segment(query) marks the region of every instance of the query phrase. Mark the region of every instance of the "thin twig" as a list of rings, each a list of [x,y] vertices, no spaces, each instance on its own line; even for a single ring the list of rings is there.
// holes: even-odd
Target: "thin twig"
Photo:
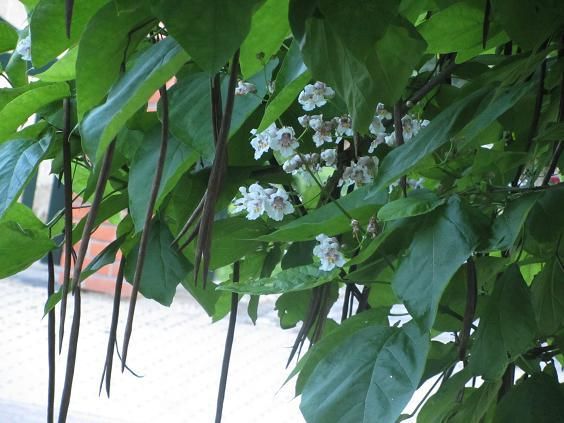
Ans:
[[[413,94],[404,105],[404,112],[415,105],[436,87],[447,80],[450,77],[456,66],[456,64],[453,59],[449,64],[444,67],[435,77],[431,79]]]
[[[92,230],[95,224],[96,216],[100,206],[108,177],[109,175],[115,147],[115,140],[113,140],[105,154],[98,178],[91,208],[84,226],[81,241],[74,268],[72,281],[74,284],[73,291],[75,295],[75,301],[73,317],[70,336],[64,385],[61,399],[59,415],[59,422],[64,423],[67,415],[70,402],[78,342],[80,321],[80,278]]]
[[[53,423],[54,419],[54,406],[55,384],[55,356],[56,352],[55,325],[55,311],[53,307],[48,314],[48,395],[47,418],[47,423]],[[54,293],[55,278],[53,254],[50,250],[47,257],[48,259],[48,274],[47,293],[49,299]]]
[[[221,374],[216,407],[215,423],[221,423],[225,395],[228,373],[234,337],[238,306],[238,302],[239,298],[237,293],[233,292],[231,295],[231,305],[230,316],[224,351]],[[240,275],[240,262],[236,261],[233,266],[233,283],[238,283]]]
[[[458,353],[459,360],[466,364],[466,353],[470,336],[471,327],[475,314],[477,299],[477,275],[475,263],[472,257],[470,257],[467,262],[467,291],[465,312],[464,312],[462,329],[460,335],[460,339]]]
[[[132,285],[132,289],[124,337],[122,352],[122,373],[125,369],[125,365],[127,358],[129,344],[132,332],[132,328],[137,298],[139,290],[150,232],[150,227],[164,168],[168,143],[169,121],[169,112],[167,88],[166,84],[161,87],[160,91],[162,106],[162,117],[161,144],[157,163],[144,223],[143,231],[141,236],[133,280]]]
[[[63,114],[64,118],[62,147],[63,155],[64,200],[64,263],[62,292],[60,312],[59,337],[59,354],[61,353],[64,334],[64,328],[66,315],[67,299],[70,284],[71,258],[73,244],[72,242],[73,212],[72,201],[73,203],[71,149],[70,143],[71,121],[71,106],[69,97],[63,100]]]
[[[113,359],[114,347],[116,340],[117,328],[119,317],[120,301],[124,275],[125,263],[125,256],[122,255],[116,280],[114,292],[114,297],[109,335],[108,339],[107,350],[103,372],[100,384],[99,393],[101,393],[103,383],[105,378],[106,392],[108,397],[110,397],[110,390],[111,378]]]

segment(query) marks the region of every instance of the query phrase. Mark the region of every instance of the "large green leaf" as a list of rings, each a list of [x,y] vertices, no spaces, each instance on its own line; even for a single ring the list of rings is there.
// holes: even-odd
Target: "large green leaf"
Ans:
[[[57,246],[50,238],[48,229],[33,213],[30,209],[22,204],[14,203],[0,220],[0,279],[10,276],[28,267],[36,261],[43,257],[46,253]]]
[[[453,197],[449,201],[447,205],[436,210],[421,221],[420,228],[413,236],[413,240],[406,255],[401,261],[395,272],[392,283],[393,289],[405,305],[412,316],[426,329],[430,329],[435,321],[440,298],[449,281],[458,269],[468,258],[478,244],[478,234],[474,233],[475,227],[470,217],[457,198]]]
[[[449,5],[445,8],[435,13],[426,21],[417,27],[419,31],[428,44],[427,51],[431,53],[443,53],[458,52],[467,57],[469,51],[479,53],[482,49],[484,17],[484,5],[482,1],[466,0]],[[489,29],[488,45],[493,47],[507,41],[507,36],[500,34],[499,29],[493,21]],[[460,61],[459,56],[456,61]]]
[[[126,52],[131,53],[139,40],[146,35],[145,31],[155,21],[145,8],[139,8],[118,13],[115,3],[111,2],[98,11],[85,29],[78,46],[78,55],[76,65],[76,87],[77,109],[79,120],[91,109],[100,103],[108,93],[112,85],[118,78],[122,62],[126,59]]]
[[[542,195],[530,210],[525,223],[524,244],[526,250],[538,256],[545,257],[550,257],[554,255],[559,245],[559,240],[564,232],[564,214],[561,213],[564,202],[564,184],[560,186],[546,191]]]
[[[153,299],[162,304],[168,306],[172,303],[176,290],[177,285],[185,278],[192,267],[189,262],[172,247],[173,236],[165,225],[159,221],[155,221],[151,226],[150,233],[142,275],[140,283],[140,293],[147,298]],[[138,245],[131,250],[127,256],[125,271],[125,276],[128,282],[133,281],[138,251]]]
[[[371,309],[356,315],[346,320],[336,329],[330,332],[312,347],[303,357],[292,371],[287,380],[289,380],[298,374],[295,391],[296,396],[301,394],[306,383],[314,370],[321,360],[328,354],[344,343],[359,330],[372,326],[387,318],[387,312],[380,309]],[[303,310],[303,315],[305,315],[307,308],[307,302]]]
[[[221,285],[218,289],[246,294],[259,295],[278,294],[282,293],[309,289],[331,281],[336,278],[339,273],[338,269],[328,272],[324,271],[320,271],[318,265],[306,265],[291,268],[281,271],[270,277],[247,281],[240,283],[226,283]]]
[[[561,386],[552,378],[545,374],[538,374],[526,379],[514,387],[502,398],[496,411],[494,423],[550,423],[562,421],[564,417],[564,397]]]
[[[28,118],[39,109],[57,100],[61,99],[70,95],[69,85],[65,83],[54,83],[50,84],[38,83],[30,87],[7,103],[0,112],[0,139],[4,139],[8,136],[16,132],[19,126],[25,123]]]
[[[44,82],[61,82],[74,80],[76,77],[76,69],[75,71],[78,49],[76,46],[67,51],[64,56],[57,61],[45,71],[34,76]]]
[[[266,0],[264,4],[257,10],[252,19],[250,31],[241,46],[240,59],[241,70],[244,77],[249,78],[260,70],[278,50],[280,46],[289,33],[290,30],[287,18],[288,12],[288,0]]]
[[[215,321],[219,320],[226,315],[230,308],[231,295],[227,292],[216,291],[217,286],[214,282],[208,281],[206,287],[203,286],[203,282],[199,277],[197,285],[194,282],[193,274],[191,271],[186,278],[181,281],[182,285],[189,293],[202,307],[206,313],[210,317]]]
[[[285,57],[280,70],[277,75],[275,82],[275,92],[271,95],[273,96],[268,103],[259,127],[259,131],[263,131],[271,124],[277,120],[296,99],[299,93],[311,78],[311,74],[303,62],[298,42],[294,40],[291,45]]]
[[[8,209],[18,198],[23,189],[27,184],[34,173],[39,163],[43,158],[49,146],[51,139],[50,137],[45,137],[41,141],[16,139],[0,144],[0,219]]]
[[[136,231],[141,231],[143,227],[151,192],[148,188],[148,182],[153,180],[161,144],[161,128],[157,127],[146,134],[131,163],[128,186],[129,200],[129,212],[133,220]],[[173,136],[169,136],[165,162],[155,208],[156,211],[164,198],[172,189],[181,177],[198,159],[198,153]]]
[[[314,239],[318,235],[322,233],[329,235],[336,235],[350,230],[350,219],[333,201],[323,206],[310,212],[306,215],[299,218],[281,227],[276,231],[260,238],[269,241],[302,241]],[[388,196],[386,191],[372,192],[372,186],[365,186],[338,200],[339,205],[352,217],[360,221],[366,221],[376,212],[376,208],[385,204]]]
[[[120,237],[109,244],[97,255],[90,262],[83,270],[81,273],[80,280],[82,281],[95,273],[99,270],[108,265],[114,263],[118,251],[124,239]]]
[[[154,13],[163,21],[170,34],[174,36],[200,67],[209,73],[213,73],[220,69],[230,58],[239,47],[247,35],[251,27],[251,18],[256,8],[261,4],[262,0],[243,0],[235,2],[228,0],[159,0],[152,5]]]
[[[552,258],[545,265],[542,271],[535,276],[531,289],[532,301],[539,329],[541,335],[551,335],[557,332],[564,324],[564,270],[560,262],[556,258]]]
[[[495,380],[501,378],[508,362],[512,361],[529,347],[533,346],[537,328],[529,291],[517,266],[513,265],[507,269],[497,281],[495,288],[481,317],[474,344],[471,350],[470,367],[473,373],[481,376],[487,380]]]
[[[401,328],[373,325],[358,330],[342,344],[328,352],[319,362],[304,386],[300,408],[308,422],[395,422],[417,388],[422,375],[429,346],[429,336],[411,322]]]
[[[305,35],[301,41],[304,60],[314,77],[327,83],[343,98],[352,117],[355,128],[365,132],[372,120],[376,105],[379,101],[388,104],[394,104],[401,95],[415,66],[419,61],[425,47],[425,43],[409,22],[397,16],[397,2],[386,2],[378,4],[368,1],[345,3],[334,0],[322,0],[319,5],[324,18],[320,19],[317,14],[305,20]],[[401,51],[397,49],[401,44]],[[301,8],[302,4],[295,6]]]
[[[75,0],[74,3],[70,39],[66,36],[65,13],[65,0],[41,0],[35,7],[31,16],[30,29],[32,44],[31,50],[33,63],[35,67],[39,68],[47,64],[66,49],[78,41],[87,23],[100,7],[109,1],[107,0]]]
[[[134,65],[112,88],[105,103],[91,110],[84,118],[81,125],[81,133],[83,137],[83,147],[92,160],[99,161],[105,150],[130,118],[147,102],[151,95],[169,80],[188,59],[188,55],[171,36],[145,50],[137,59]]]
[[[170,122],[171,132],[177,137],[208,158],[213,150],[213,140],[211,118],[210,78],[206,73],[199,72],[179,77],[179,81],[170,89]],[[230,129],[230,136],[236,133],[248,118],[259,106],[267,91],[266,84],[279,60],[274,59],[263,69],[247,81],[256,85],[257,90],[256,94],[250,94],[243,96],[236,96]],[[222,97],[226,99],[227,79],[222,82]]]
[[[561,26],[564,19],[564,12],[562,4],[559,0],[529,0],[525,2],[517,4],[511,0],[492,0],[492,8],[495,15],[511,38],[517,42],[520,46],[526,49],[532,49],[538,46],[550,37],[553,32],[557,30]]]

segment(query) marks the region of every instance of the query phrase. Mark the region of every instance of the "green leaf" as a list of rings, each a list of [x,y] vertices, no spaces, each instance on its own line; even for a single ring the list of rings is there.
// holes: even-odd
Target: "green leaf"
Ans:
[[[303,62],[298,42],[294,40],[291,45],[285,57],[280,70],[277,75],[275,82],[275,90],[267,106],[258,129],[260,131],[264,130],[284,113],[297,98],[297,96],[311,78],[311,74]]]
[[[372,120],[376,103],[381,102],[390,105],[395,103],[401,95],[415,66],[419,61],[425,47],[425,43],[410,23],[397,15],[397,3],[387,2],[377,5],[373,2],[367,1],[344,4],[336,0],[323,0],[320,4],[324,18],[311,17],[305,21],[306,34],[301,41],[304,60],[314,77],[327,83],[343,98],[352,117],[355,129],[365,132]]]
[[[76,78],[76,73],[75,69],[77,57],[78,49],[77,47],[73,47],[60,59],[45,71],[36,75],[37,78],[44,82],[59,82],[70,81]]]
[[[148,204],[151,192],[147,182],[153,180],[161,144],[161,127],[156,127],[146,134],[131,163],[128,186],[129,200],[129,212],[132,218],[137,232],[142,230],[147,212]],[[181,177],[198,159],[198,153],[173,136],[169,136],[165,162],[155,208],[157,210],[165,197],[172,189]]]
[[[94,228],[96,228],[101,224],[117,214],[121,211],[126,209],[128,205],[128,197],[125,193],[119,192],[118,193],[105,197],[102,201],[98,210],[94,224]],[[74,243],[79,242],[88,216],[84,216],[75,226],[72,231],[72,238]]]
[[[49,233],[47,228],[33,213],[30,209],[22,204],[14,203],[6,213],[0,220],[0,279],[5,278],[25,269],[41,258],[48,252],[57,246],[49,237]]]
[[[377,218],[381,221],[388,221],[425,214],[435,209],[444,203],[444,199],[439,198],[436,194],[430,191],[425,191],[417,190],[409,193],[408,197],[398,199],[386,204],[378,211]]]
[[[492,0],[492,8],[493,12],[511,38],[523,48],[529,50],[533,49],[545,41],[554,32],[560,27],[564,17],[564,12],[560,0],[530,0],[521,4],[517,5],[511,0]]]
[[[424,368],[426,356],[429,348],[429,336],[411,322],[400,328],[373,325],[358,330],[343,343],[326,354],[316,366],[303,389],[300,409],[308,422],[392,422],[397,419],[417,388]]]
[[[564,123],[553,123],[555,124],[550,124],[539,133],[535,138],[535,140],[540,141],[559,141],[564,139]]]
[[[71,30],[71,37],[67,39],[65,21],[65,0],[41,0],[35,7],[31,16],[30,28],[31,40],[32,40],[31,49],[33,64],[37,69],[47,64],[65,50],[77,42],[90,18],[94,15],[99,8],[109,1],[107,0],[75,0],[73,10]]]
[[[299,321],[304,320],[311,300],[311,290],[305,290],[303,291],[295,291],[284,293],[277,298],[275,305],[275,310],[277,310],[278,317],[280,321],[280,327],[283,329],[287,329],[295,327]]]
[[[19,37],[16,29],[11,24],[4,20],[0,18],[0,53],[15,49]]]
[[[381,309],[371,309],[353,316],[346,320],[336,329],[330,332],[325,336],[310,349],[307,352],[292,371],[287,380],[288,381],[298,373],[295,391],[296,396],[301,394],[306,383],[320,361],[327,355],[348,341],[350,337],[360,330],[370,327],[378,323],[383,318],[387,318],[387,313]],[[285,294],[279,298],[282,298],[286,295],[296,295],[301,293],[294,293],[290,294]],[[308,309],[304,307],[303,316]]]
[[[255,9],[263,2],[259,0],[245,0],[234,2],[227,0],[193,0],[189,1],[177,0],[161,0],[153,3],[152,7],[154,12],[164,23],[170,34],[174,36],[200,67],[211,74],[220,69],[231,57],[240,46],[251,28],[251,19]]]
[[[309,289],[334,280],[339,275],[339,268],[329,272],[319,270],[318,265],[306,265],[292,268],[281,271],[270,277],[246,281],[239,283],[227,283],[220,285],[218,289],[245,294],[260,295],[276,294]]]
[[[333,201],[281,227],[276,231],[260,238],[269,241],[302,241],[314,239],[319,233],[324,233],[331,236],[346,232],[351,230],[350,219]],[[339,205],[351,215],[351,217],[360,221],[365,221],[376,212],[375,206],[381,206],[385,204],[388,196],[386,191],[380,191],[374,192],[372,186],[366,186],[352,192],[338,200]]]
[[[19,126],[25,123],[30,116],[41,108],[57,100],[59,100],[70,95],[69,85],[65,83],[58,83],[48,84],[38,83],[8,102],[0,112],[0,140],[16,132]]]
[[[229,293],[216,290],[217,286],[214,282],[208,281],[205,289],[203,286],[203,281],[199,280],[197,285],[194,284],[194,279],[192,271],[187,277],[181,280],[182,285],[189,293],[202,307],[207,314],[215,321],[221,319],[230,310],[230,299],[231,295]]]
[[[84,149],[92,160],[99,161],[107,147],[125,125],[128,119],[132,117],[165,82],[169,80],[188,59],[187,55],[171,36],[149,48],[140,55],[134,65],[112,88],[105,103],[91,110],[82,121],[81,128]]]
[[[454,197],[449,200],[447,205],[436,210],[432,213],[427,215],[420,225],[420,229],[415,233],[407,254],[401,261],[395,272],[392,285],[397,295],[402,301],[412,316],[420,323],[423,328],[430,329],[435,320],[440,299],[445,288],[454,274],[473,252],[478,243],[478,239],[467,212],[463,207],[458,198]]]
[[[442,383],[439,389],[423,406],[418,414],[417,419],[417,423],[430,423],[447,422],[450,417],[455,413],[455,410],[459,404],[457,400],[461,391],[467,381],[471,376],[470,371],[466,368]]]
[[[473,374],[482,376],[485,380],[495,380],[501,378],[507,364],[516,358],[528,348],[534,346],[534,339],[537,332],[534,313],[529,291],[517,266],[513,265],[507,269],[497,281],[495,288],[481,317],[474,344],[471,350],[470,367]]]
[[[78,45],[78,55],[76,63],[76,92],[78,117],[80,121],[87,112],[100,103],[108,93],[119,75],[122,62],[126,59],[126,52],[131,53],[136,45],[145,35],[149,27],[154,24],[155,20],[144,8],[118,12],[114,3],[110,2],[99,10],[86,27]]]
[[[561,212],[564,199],[564,185],[545,191],[540,197],[530,210],[526,220],[524,237],[525,249],[541,257],[549,257],[554,255],[559,245],[559,241],[564,231],[564,214]]]
[[[54,309],[57,304],[61,301],[62,297],[62,286],[59,290],[50,295],[46,302],[44,306],[44,313],[43,317],[45,317],[50,311]]]
[[[173,300],[176,290],[177,285],[185,278],[192,267],[189,262],[172,247],[173,236],[165,225],[156,220],[151,226],[143,271],[140,283],[140,293],[147,298],[153,299],[166,306],[170,306]],[[127,281],[132,282],[134,275],[138,251],[138,244],[127,256],[125,271],[125,276]]]
[[[51,141],[51,137],[45,137],[41,141],[16,139],[0,144],[0,219],[13,203],[17,200],[23,189],[27,184],[36,170],[40,162],[44,157]]]
[[[549,423],[561,421],[564,415],[564,396],[560,385],[552,378],[546,374],[538,374],[526,379],[512,388],[502,399],[497,408],[494,421],[496,423]]]
[[[564,324],[564,285],[562,282],[564,279],[564,270],[560,262],[555,258],[551,258],[545,265],[542,271],[535,276],[531,288],[532,302],[536,318],[541,336],[554,335]]]
[[[530,193],[520,197],[517,199],[508,203],[504,209],[502,214],[496,217],[492,227],[492,236],[489,242],[488,250],[504,250],[512,247],[520,233],[528,215],[535,203],[540,198],[541,194],[537,193]]]
[[[474,51],[478,53],[482,51],[484,16],[484,6],[482,2],[476,1],[463,1],[452,4],[437,12],[432,14],[430,18],[417,27],[428,45],[427,52],[432,53],[440,53],[461,52],[467,57],[466,51]],[[493,21],[489,29],[488,44],[490,48],[507,41],[507,36],[499,37],[500,31]],[[457,56],[457,61],[462,61]]]
[[[266,0],[253,16],[249,33],[242,44],[240,50],[240,60],[241,70],[244,77],[248,78],[261,70],[270,59],[278,50],[290,31],[288,20],[288,0]]]

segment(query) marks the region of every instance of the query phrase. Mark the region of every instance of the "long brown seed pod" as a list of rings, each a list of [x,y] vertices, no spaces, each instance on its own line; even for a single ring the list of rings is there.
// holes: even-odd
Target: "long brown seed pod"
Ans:
[[[169,113],[166,83],[160,90],[163,121],[162,119],[161,142],[160,150],[153,182],[143,229],[141,236],[135,270],[132,285],[132,289],[124,337],[122,352],[122,372],[125,370],[128,348],[132,332],[133,321],[138,293],[150,234],[150,226],[158,194],[164,168],[168,143],[169,119]]]
[[[231,354],[234,338],[235,327],[236,323],[239,297],[237,293],[231,293],[231,304],[229,324],[225,343],[221,374],[216,407],[215,423],[220,423],[221,421],[227,381],[229,367]],[[240,262],[236,261],[233,266],[233,275],[232,279],[234,283],[238,283],[240,276]]]
[[[74,6],[74,0],[65,0],[65,25],[66,35],[70,40],[71,32],[71,28],[72,18]]]
[[[54,419],[54,405],[55,383],[55,355],[56,351],[55,326],[55,310],[51,309],[48,314],[48,395],[47,418],[47,423],[53,423]],[[48,260],[48,281],[47,288],[48,298],[54,294],[55,277],[53,253],[50,251],[47,256]]]
[[[72,209],[73,194],[72,185],[72,174],[70,137],[71,127],[71,107],[69,98],[63,99],[63,114],[64,118],[62,147],[63,157],[64,200],[64,263],[62,292],[60,312],[59,337],[59,354],[61,353],[64,334],[64,328],[66,315],[67,299],[70,283],[71,259],[73,243],[72,240],[72,228],[73,224]]]
[[[102,387],[105,379],[105,385],[107,396],[110,397],[110,389],[112,368],[113,360],[114,348],[116,341],[117,327],[118,323],[121,294],[124,276],[125,262],[125,256],[122,256],[120,263],[115,285],[114,296],[110,329],[108,340],[107,349],[103,373],[101,378],[99,391],[101,394]]]
[[[197,279],[201,264],[203,264],[203,273],[202,275],[204,287],[206,286],[207,278],[207,274],[209,269],[211,241],[215,210],[215,205],[221,188],[227,165],[227,141],[230,129],[232,115],[233,111],[236,85],[239,65],[239,50],[237,50],[232,58],[231,63],[230,75],[228,85],[228,93],[224,112],[221,121],[221,126],[218,133],[216,145],[216,153],[209,180],[201,218],[196,251],[194,275],[196,281]],[[212,117],[212,119],[217,119],[217,117]]]
[[[81,241],[74,268],[72,280],[74,284],[74,310],[70,336],[64,385],[61,399],[59,415],[59,423],[65,423],[70,402],[77,350],[79,333],[81,308],[80,295],[80,278],[85,257],[90,239],[91,233],[94,227],[96,216],[102,200],[105,188],[110,172],[111,165],[115,148],[115,139],[110,145],[107,150],[104,157],[98,178],[91,207],[83,230]]]

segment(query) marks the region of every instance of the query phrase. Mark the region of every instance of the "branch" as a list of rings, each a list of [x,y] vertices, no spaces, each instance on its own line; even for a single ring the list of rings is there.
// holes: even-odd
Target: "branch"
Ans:
[[[402,114],[415,105],[437,86],[445,81],[450,77],[456,66],[456,64],[453,60],[440,71],[435,77],[430,80],[414,93],[402,107]]]
[[[470,336],[471,327],[475,314],[477,299],[477,274],[474,260],[470,257],[467,262],[467,292],[465,312],[464,312],[462,329],[460,335],[460,339],[458,353],[459,360],[460,360],[466,363],[466,353]]]

